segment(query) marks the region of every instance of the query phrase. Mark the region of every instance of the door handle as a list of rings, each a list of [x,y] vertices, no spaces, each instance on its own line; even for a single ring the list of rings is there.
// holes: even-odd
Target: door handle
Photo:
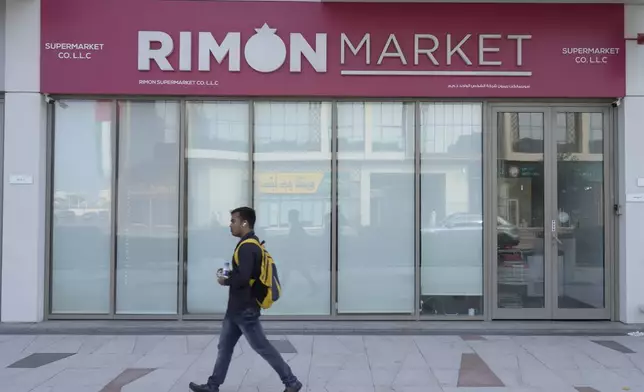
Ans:
[[[558,238],[557,233],[557,225],[556,220],[552,220],[551,223],[551,231],[552,239],[556,240],[559,245],[561,245],[563,244],[561,240]]]

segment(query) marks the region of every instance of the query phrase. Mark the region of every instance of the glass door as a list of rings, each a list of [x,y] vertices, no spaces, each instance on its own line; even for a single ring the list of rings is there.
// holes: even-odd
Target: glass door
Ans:
[[[551,121],[550,112],[543,108],[524,108],[515,107],[493,111],[494,129],[496,133],[496,262],[493,266],[494,318],[525,319],[548,319],[551,306],[549,293],[552,289],[550,280],[551,270],[549,260],[552,251],[548,210],[551,206],[547,195],[551,191],[546,180],[550,169],[547,164],[548,125]]]
[[[589,108],[514,107],[496,108],[493,112],[493,128],[496,132],[496,241],[496,261],[493,265],[493,317],[499,319],[610,319],[607,295],[608,269],[606,265],[606,223],[611,218],[606,208],[606,145],[605,140],[608,127],[608,110]]]
[[[610,319],[608,295],[609,270],[606,263],[610,241],[606,234],[612,218],[612,211],[606,207],[610,196],[607,178],[609,161],[607,157],[610,147],[608,111],[601,108],[555,108],[552,112],[552,133],[555,137],[554,146],[556,157],[553,174],[553,209],[551,219],[554,240],[552,244],[556,258],[553,262],[553,319]]]

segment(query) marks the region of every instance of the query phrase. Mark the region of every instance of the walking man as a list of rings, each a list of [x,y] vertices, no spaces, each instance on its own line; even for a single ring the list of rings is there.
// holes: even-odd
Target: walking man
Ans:
[[[255,211],[248,207],[240,207],[231,212],[230,230],[232,235],[240,239],[238,245],[239,265],[232,261],[229,277],[219,277],[218,281],[221,286],[229,286],[229,297],[227,309],[223,322],[218,344],[218,353],[213,372],[205,385],[199,385],[191,382],[188,387],[194,392],[218,392],[220,387],[224,382],[232,357],[235,346],[242,335],[246,338],[250,345],[278,374],[286,388],[284,392],[299,392],[302,387],[301,383],[294,375],[290,367],[268,340],[262,328],[260,321],[260,309],[249,280],[259,278],[261,263],[261,250],[256,244],[246,243],[240,246],[241,242],[250,238],[257,239],[254,232],[256,217]]]

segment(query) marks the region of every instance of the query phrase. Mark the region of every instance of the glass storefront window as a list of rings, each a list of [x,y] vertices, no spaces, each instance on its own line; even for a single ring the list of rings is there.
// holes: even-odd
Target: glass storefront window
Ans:
[[[187,139],[188,147],[186,152],[187,166],[187,231],[186,312],[194,314],[224,313],[227,305],[228,290],[216,284],[215,278],[217,269],[223,267],[225,262],[230,262],[232,253],[237,241],[230,233],[229,226],[231,209],[249,204],[249,104],[245,102],[188,102],[187,107]]]
[[[120,314],[177,314],[178,268],[179,150],[180,106],[178,102],[161,101],[147,102],[119,102],[119,139],[117,231],[116,312]]]
[[[414,311],[414,146],[414,103],[384,102],[338,103],[338,124],[343,124],[338,131],[338,313],[344,314],[375,313],[396,313],[409,314]],[[357,148],[353,140],[357,140],[363,129],[365,148]]]
[[[280,102],[256,102],[254,108],[255,117],[254,190],[254,204],[257,214],[256,232],[273,256],[279,269],[283,292],[282,299],[264,314],[277,315],[326,315],[330,314],[331,258],[331,228],[330,224],[331,196],[330,178],[331,162],[330,138],[331,132],[331,103],[309,102],[286,103]]]
[[[94,314],[108,314],[110,305],[111,206],[112,192],[111,186],[112,166],[112,102],[86,101],[63,101],[56,105],[53,167],[53,188],[51,262],[51,312],[55,314],[77,313]]]
[[[52,314],[193,315],[221,315],[226,311],[228,291],[216,283],[216,270],[230,260],[236,241],[228,229],[231,209],[249,204],[257,211],[256,231],[277,262],[283,287],[282,298],[264,314],[283,316],[329,316],[336,305],[337,314],[410,315],[418,311],[425,316],[481,315],[483,311],[483,220],[483,200],[482,103],[337,102],[335,117],[332,102],[226,101],[186,101],[184,105],[179,101],[67,101],[56,109],[55,128],[51,310]],[[524,143],[543,127],[543,119],[528,115],[512,117],[517,130],[508,141],[509,149],[532,152],[533,146]],[[499,205],[498,227],[516,223],[522,215]],[[337,147],[337,184],[332,185],[332,146]],[[337,253],[337,269],[332,272],[332,247]],[[337,238],[332,238],[332,218],[337,218]],[[332,188],[337,189],[337,211],[332,204]],[[416,148],[420,148],[420,166],[415,166]],[[334,124],[337,128],[337,143],[331,143]],[[118,124],[113,124],[114,110],[118,110]],[[182,137],[186,141],[183,155],[180,149]],[[332,286],[338,303],[332,304]],[[181,164],[186,169],[180,180]]]
[[[482,103],[421,103],[421,128],[421,313],[427,315],[481,315],[483,300],[483,258],[482,141]]]

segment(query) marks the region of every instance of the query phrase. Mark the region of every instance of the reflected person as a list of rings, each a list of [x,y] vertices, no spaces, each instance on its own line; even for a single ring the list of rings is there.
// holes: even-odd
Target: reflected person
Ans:
[[[288,217],[289,221],[289,227],[288,244],[291,250],[299,249],[301,251],[292,251],[284,257],[286,265],[283,271],[282,282],[284,287],[288,287],[288,282],[292,280],[293,273],[298,273],[305,278],[308,283],[309,290],[316,293],[317,285],[310,272],[311,263],[302,264],[305,256],[311,261],[309,254],[314,252],[306,251],[317,244],[305,230],[300,219],[300,212],[294,209],[289,211]]]

